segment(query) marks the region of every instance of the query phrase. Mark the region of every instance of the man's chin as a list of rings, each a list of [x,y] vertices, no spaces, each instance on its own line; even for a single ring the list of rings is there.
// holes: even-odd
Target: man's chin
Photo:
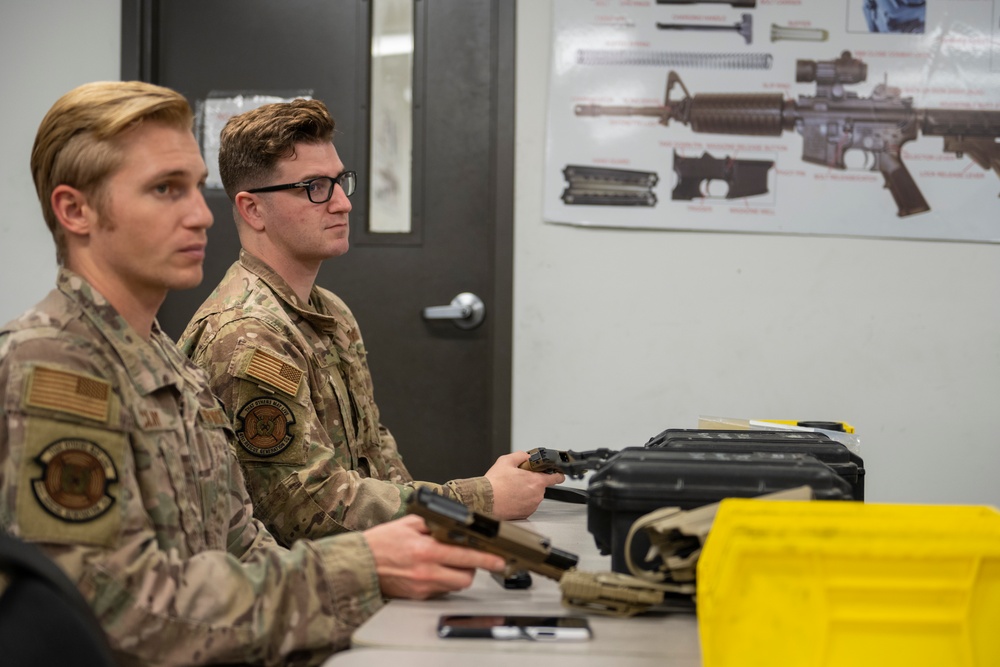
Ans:
[[[308,259],[313,260],[324,261],[336,258],[345,254],[349,248],[349,244],[345,238],[335,243],[316,247],[313,252],[308,254]],[[306,255],[302,255],[301,258],[306,260]]]
[[[339,240],[333,248],[330,257],[337,257],[343,255],[347,253],[350,247],[349,241],[346,235],[344,238]]]
[[[203,279],[203,272],[199,269],[197,273],[193,272],[185,275],[177,276],[168,287],[171,290],[185,290],[194,288],[200,285]]]

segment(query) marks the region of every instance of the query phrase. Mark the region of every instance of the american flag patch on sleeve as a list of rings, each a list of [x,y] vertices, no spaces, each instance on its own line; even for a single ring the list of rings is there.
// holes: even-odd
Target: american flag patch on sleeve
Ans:
[[[270,353],[258,348],[253,351],[246,370],[247,375],[270,385],[293,397],[297,395],[299,385],[303,374],[301,370]]]
[[[40,366],[32,369],[28,382],[26,405],[34,407],[45,408],[100,421],[107,421],[109,413],[110,395],[110,384],[104,380],[69,371]]]

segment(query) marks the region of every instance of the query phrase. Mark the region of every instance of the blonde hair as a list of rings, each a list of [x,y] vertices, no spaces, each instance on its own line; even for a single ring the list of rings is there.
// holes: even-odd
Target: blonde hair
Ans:
[[[220,135],[219,172],[225,191],[232,202],[237,194],[247,189],[268,185],[265,180],[271,176],[279,159],[291,157],[295,154],[295,145],[299,143],[315,144],[332,142],[335,124],[325,104],[318,100],[296,99],[290,102],[266,104],[228,119]]]
[[[57,186],[65,184],[77,189],[96,199],[98,206],[102,205],[106,194],[104,187],[106,179],[118,169],[124,158],[119,139],[132,128],[145,121],[157,122],[189,130],[194,122],[191,107],[182,95],[168,88],[137,81],[124,82],[95,82],[82,85],[63,95],[50,109],[39,126],[31,155],[31,167],[33,179],[45,221],[55,241],[57,260],[61,266],[66,260],[66,239],[52,207],[51,194]]]

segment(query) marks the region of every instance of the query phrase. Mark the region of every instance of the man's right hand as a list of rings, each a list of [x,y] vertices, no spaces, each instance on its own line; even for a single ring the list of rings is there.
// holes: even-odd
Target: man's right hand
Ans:
[[[374,556],[382,591],[387,597],[425,599],[466,588],[471,585],[476,568],[502,572],[506,564],[500,556],[439,542],[432,537],[423,519],[419,516],[409,515],[397,520],[382,524],[366,530],[363,534]]]
[[[499,457],[485,475],[492,485],[494,498],[492,516],[504,520],[525,519],[536,510],[543,499],[545,488],[564,482],[566,477],[561,471],[550,474],[529,471],[518,467],[530,459],[528,452],[516,451]]]

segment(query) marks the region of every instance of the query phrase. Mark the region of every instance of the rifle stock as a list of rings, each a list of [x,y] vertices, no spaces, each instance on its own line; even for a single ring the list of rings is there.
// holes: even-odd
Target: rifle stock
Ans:
[[[945,135],[944,140],[944,151],[956,153],[956,157],[968,156],[983,169],[991,169],[1000,177],[1000,145],[994,137],[971,137],[960,135]]]

